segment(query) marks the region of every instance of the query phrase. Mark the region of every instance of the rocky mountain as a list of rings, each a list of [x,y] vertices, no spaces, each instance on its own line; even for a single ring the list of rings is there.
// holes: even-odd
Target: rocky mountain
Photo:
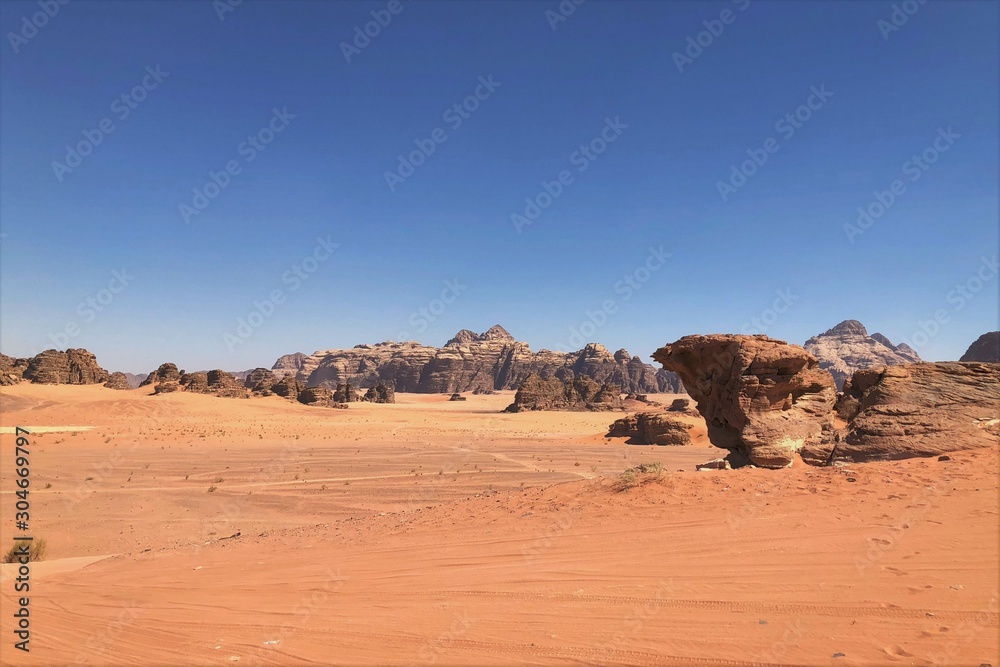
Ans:
[[[45,384],[103,384],[109,380],[109,373],[98,365],[95,355],[84,349],[70,349],[63,352],[52,349],[42,352],[30,359],[23,373],[24,378],[34,383]]]
[[[16,384],[23,380],[23,373],[27,368],[31,360],[27,358],[16,358],[0,354],[0,386],[8,386]]]
[[[334,389],[343,383],[366,389],[380,383],[393,386],[399,392],[428,393],[449,393],[517,389],[532,372],[544,379],[551,378],[570,381],[577,377],[588,377],[599,383],[616,385],[628,393],[682,392],[679,380],[675,374],[657,369],[622,349],[613,354],[600,344],[590,344],[578,352],[566,353],[544,350],[534,353],[526,343],[518,341],[498,324],[480,335],[463,328],[441,348],[410,342],[357,345],[353,348],[320,351],[308,356],[298,353],[281,357],[272,368],[276,373],[294,371],[297,378],[307,386],[325,386]]]
[[[921,362],[920,356],[906,344],[893,345],[889,339],[880,333],[869,335],[865,327],[857,320],[846,320],[825,332],[806,341],[804,348],[818,360],[820,368],[829,370],[834,377],[839,391],[845,380],[857,370],[910,363]]]
[[[972,344],[961,358],[960,362],[977,362],[1000,363],[1000,331],[994,331],[982,335]]]

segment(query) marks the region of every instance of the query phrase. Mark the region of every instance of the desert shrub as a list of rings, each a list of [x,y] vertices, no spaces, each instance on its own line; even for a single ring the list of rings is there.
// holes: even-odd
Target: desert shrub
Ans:
[[[639,487],[647,483],[659,480],[662,476],[662,463],[658,461],[650,463],[644,463],[625,470],[615,479],[612,485],[612,489],[617,492],[623,492],[633,488]]]
[[[30,544],[28,556],[30,562],[34,562],[44,560],[47,552],[47,542],[43,539],[32,540]],[[18,547],[23,543],[19,541],[15,541],[4,555],[3,560],[4,563],[18,563]]]

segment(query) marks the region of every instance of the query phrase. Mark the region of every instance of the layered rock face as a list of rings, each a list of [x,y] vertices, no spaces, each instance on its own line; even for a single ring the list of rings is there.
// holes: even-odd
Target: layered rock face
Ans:
[[[961,357],[960,361],[965,362],[977,362],[1000,363],[1000,331],[994,331],[982,335],[969,347],[965,354]]]
[[[248,372],[243,381],[244,387],[251,390],[253,394],[262,395],[270,395],[272,387],[278,380],[273,372],[264,368],[257,368]]]
[[[180,372],[175,364],[169,362],[160,365],[157,370],[150,373],[140,385],[143,386],[154,385],[163,382],[178,382],[180,379]]]
[[[23,380],[23,373],[28,367],[31,359],[23,358],[15,358],[0,354],[0,386],[8,386],[16,384]]]
[[[97,364],[95,356],[85,349],[67,349],[64,353],[53,349],[42,352],[31,359],[22,376],[34,383],[49,384],[102,384],[108,381],[109,373]]]
[[[684,445],[691,444],[691,439],[688,431],[690,427],[683,423],[664,414],[658,413],[638,413],[638,414],[617,420],[610,426],[607,437],[629,437],[628,444],[647,445]]]
[[[298,393],[296,400],[302,404],[324,407],[329,407],[333,405],[334,401],[333,393],[329,388],[323,387],[310,387],[304,389]]]
[[[858,462],[932,456],[951,451],[994,445],[1000,442],[1000,364],[947,362],[915,364],[857,371],[846,384],[837,404],[838,415],[850,422],[845,434],[818,445],[812,445],[803,450],[803,458],[814,465],[837,460]]]
[[[108,381],[104,383],[104,387],[117,390],[129,390],[133,389],[128,377],[123,372],[116,372],[111,374]]]
[[[270,391],[274,394],[292,400],[297,400],[297,395],[307,387],[294,376],[288,376],[272,384]]]
[[[795,455],[803,446],[821,441],[825,433],[832,432],[832,413],[836,395],[835,381],[829,371],[820,368],[816,359],[802,348],[762,335],[755,336],[718,334],[703,336],[687,336],[656,351],[652,358],[679,375],[688,393],[697,403],[698,412],[706,419],[710,441],[715,445],[748,457],[756,466],[776,468],[790,465]]]
[[[284,355],[276,361],[271,370],[275,371],[275,374],[279,376],[290,375],[297,375],[302,368],[304,362],[309,356],[300,352]]]
[[[307,385],[334,387],[351,382],[355,387],[370,387],[381,383],[394,386],[396,391],[422,393],[480,392],[518,388],[532,372],[543,378],[573,379],[579,376],[589,377],[600,383],[616,384],[628,393],[682,392],[679,380],[674,374],[654,368],[622,349],[613,355],[601,345],[593,344],[576,353],[563,353],[544,350],[534,353],[526,343],[518,342],[500,326],[495,326],[480,335],[463,329],[441,349],[412,342],[359,345],[349,350],[326,350],[309,356],[287,355],[278,360],[272,370],[288,371],[297,365],[296,376]]]
[[[618,387],[605,384],[601,385],[588,377],[579,377],[566,381],[555,378],[544,379],[534,373],[528,376],[517,391],[514,402],[504,410],[513,413],[529,410],[601,411],[606,410],[624,410],[624,405]]]
[[[856,370],[920,362],[920,357],[914,350],[905,344],[893,345],[889,339],[878,332],[869,336],[865,327],[857,320],[846,320],[825,332],[806,341],[804,348],[818,360],[820,368],[828,370],[833,374],[839,390],[847,378],[851,376]]]

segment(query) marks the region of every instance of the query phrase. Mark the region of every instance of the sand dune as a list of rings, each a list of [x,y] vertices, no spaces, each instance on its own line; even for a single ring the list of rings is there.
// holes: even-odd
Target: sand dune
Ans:
[[[698,421],[691,447],[637,447],[602,438],[617,413],[499,413],[511,395],[477,396],[453,404],[444,396],[399,395],[396,405],[355,404],[348,410],[309,408],[276,398],[240,401],[180,393],[152,397],[147,387],[126,393],[91,387],[17,385],[1,391],[2,425],[92,425],[90,432],[32,433],[32,534],[48,539],[50,562],[36,564],[37,585],[32,588],[32,653],[11,650],[12,618],[2,614],[3,663],[15,665],[598,664],[661,665],[998,665],[998,468],[996,448],[954,454],[950,461],[918,460],[839,467],[693,472],[694,464],[718,455]],[[667,471],[660,480],[619,494],[610,487],[614,477],[626,467],[659,460]],[[0,480],[5,536],[13,513],[13,476],[6,456]],[[2,586],[4,608],[14,603],[12,589]],[[4,432],[0,442],[10,452],[14,437]]]

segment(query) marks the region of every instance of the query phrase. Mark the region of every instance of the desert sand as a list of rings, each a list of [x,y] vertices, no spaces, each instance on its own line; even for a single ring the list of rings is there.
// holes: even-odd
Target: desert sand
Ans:
[[[956,453],[949,460],[923,459],[843,466],[695,472],[695,464],[725,454],[708,442],[701,419],[689,416],[694,443],[683,447],[634,446],[603,437],[609,423],[625,413],[500,413],[512,392],[449,403],[447,396],[398,394],[396,405],[353,403],[347,411],[308,407],[276,397],[236,400],[182,392],[150,397],[151,387],[122,392],[95,386],[46,386],[23,383],[0,391],[0,506],[6,549],[14,518],[13,426],[28,427],[31,443],[31,533],[48,541],[47,561],[32,564],[30,655],[13,649],[11,566],[3,566],[0,656],[4,665],[438,665],[587,664],[666,665],[1000,665],[998,590],[998,463],[996,447]],[[624,468],[656,461],[663,463],[662,478],[619,493],[611,487]]]

